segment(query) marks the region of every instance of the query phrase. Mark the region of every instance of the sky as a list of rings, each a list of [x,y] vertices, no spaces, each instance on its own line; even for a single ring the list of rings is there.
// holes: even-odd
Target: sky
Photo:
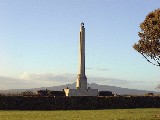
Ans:
[[[67,84],[75,82],[78,74],[78,59],[79,31],[81,22],[84,22],[86,38],[86,74],[89,83],[96,83],[102,85],[109,85],[132,89],[160,91],[157,87],[160,83],[160,68],[149,63],[137,52],[131,46],[139,41],[138,33],[140,30],[139,25],[144,21],[145,17],[149,12],[153,11],[159,7],[160,0],[100,0],[102,1],[94,0],[18,0],[0,0],[0,90],[9,89],[17,89],[30,88],[47,87]]]

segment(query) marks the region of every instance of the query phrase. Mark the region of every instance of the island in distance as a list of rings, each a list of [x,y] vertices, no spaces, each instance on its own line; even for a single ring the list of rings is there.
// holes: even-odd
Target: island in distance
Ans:
[[[110,91],[114,94],[121,95],[144,95],[148,93],[160,94],[159,92],[151,91],[142,90],[132,89],[118,87],[114,86],[104,85],[100,85],[93,83],[90,84],[89,82],[87,86],[93,88],[93,89],[97,88],[100,91]],[[76,84],[77,83],[72,83],[74,84],[59,85],[61,86],[45,87],[38,88],[28,89],[16,89],[4,90],[0,90],[0,93],[6,94],[10,93],[13,94],[27,91],[31,91],[36,93],[39,90],[44,90],[46,89],[54,91],[63,91],[63,89],[67,88],[67,87],[71,89],[74,89]]]

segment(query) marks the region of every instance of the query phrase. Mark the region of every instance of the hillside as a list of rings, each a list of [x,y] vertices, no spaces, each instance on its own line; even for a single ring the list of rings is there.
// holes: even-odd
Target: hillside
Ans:
[[[91,87],[93,89],[98,89],[100,91],[111,91],[115,94],[122,95],[143,95],[147,93],[151,92],[155,94],[160,94],[160,93],[159,93],[152,91],[141,90],[133,89],[123,88],[114,86],[104,85],[100,85],[93,83],[89,84],[88,83],[88,87]],[[18,89],[4,90],[0,90],[0,93],[15,93],[19,92],[18,93],[26,91],[30,91],[37,92],[35,91],[40,90],[44,89],[43,90],[45,89],[57,91],[61,91],[66,88],[75,89],[76,83],[72,83],[74,84],[68,84],[59,86],[47,87],[38,88],[28,89]]]

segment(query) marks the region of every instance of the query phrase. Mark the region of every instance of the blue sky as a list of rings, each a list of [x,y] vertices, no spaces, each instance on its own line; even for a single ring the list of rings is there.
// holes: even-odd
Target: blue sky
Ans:
[[[83,21],[85,23],[86,33],[86,73],[89,83],[95,83],[129,88],[149,90],[160,91],[156,88],[160,81],[159,67],[150,64],[138,53],[131,46],[139,40],[137,33],[140,31],[139,25],[145,18],[148,13],[158,8],[159,8],[159,0],[100,0],[102,1],[94,0],[22,0],[0,0],[0,82],[1,80],[0,89],[24,88],[43,87],[52,86],[75,82],[78,71],[78,48],[80,23]]]

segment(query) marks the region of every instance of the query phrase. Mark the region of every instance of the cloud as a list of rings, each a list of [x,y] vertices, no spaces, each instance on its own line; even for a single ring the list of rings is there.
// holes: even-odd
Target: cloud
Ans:
[[[160,89],[160,84],[158,85],[157,85],[156,89]]]
[[[23,72],[20,76],[19,78],[21,79],[28,80],[30,79],[30,74],[26,72]]]
[[[20,78],[15,78],[0,76],[0,88],[1,90],[10,89],[24,89],[31,88],[48,87],[60,85],[71,83],[75,82],[77,77],[75,74],[61,74],[45,73],[30,73],[24,72],[18,77]]]
[[[105,71],[109,71],[111,69],[100,68],[102,69],[97,68],[96,70]]]
[[[18,77],[20,78],[16,78],[6,77],[0,76],[0,89],[23,89],[32,88],[49,87],[61,85],[72,83],[76,82],[77,76],[76,74],[64,74],[46,73],[32,73],[24,72]],[[123,87],[127,87],[131,86],[133,87],[139,85],[139,86],[143,84],[143,82],[141,81],[132,81],[115,78],[101,77],[97,77],[87,76],[88,83],[95,83],[103,85],[107,85]]]
[[[1,90],[10,89],[23,88],[25,84],[24,82],[19,79],[15,78],[8,77],[0,76],[0,88]]]
[[[117,85],[119,85],[130,84],[132,81],[125,80],[113,78],[101,77],[88,77],[88,81],[95,83],[104,84]]]
[[[92,68],[85,68],[88,69],[94,69]]]
[[[73,81],[76,77],[76,75],[74,74],[60,74],[46,73],[29,73],[26,72],[22,73],[19,77],[20,79],[25,80],[35,80],[40,81],[38,80],[47,81],[58,81],[56,82],[60,81],[59,82],[69,81]]]
[[[85,68],[89,70],[93,70],[104,71],[109,71],[111,69],[101,68]]]

